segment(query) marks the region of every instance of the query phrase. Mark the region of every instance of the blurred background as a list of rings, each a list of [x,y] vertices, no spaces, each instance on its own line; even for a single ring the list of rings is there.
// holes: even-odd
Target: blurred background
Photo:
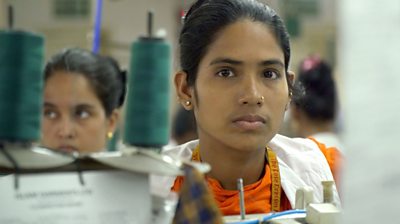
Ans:
[[[6,10],[8,4],[13,4],[15,11],[15,28],[24,29],[43,34],[46,39],[46,59],[61,48],[68,46],[74,46],[91,48],[92,32],[96,9],[96,0],[0,0],[0,8],[1,12],[0,23],[1,28],[6,27]],[[146,18],[148,9],[155,13],[154,27],[156,32],[165,33],[167,40],[176,47],[177,36],[181,25],[181,16],[182,10],[187,10],[194,0],[103,0],[102,23],[101,52],[113,55],[123,64],[127,64],[130,56],[129,48],[132,41],[146,33]],[[299,60],[310,53],[317,52],[330,62],[335,63],[336,26],[335,21],[336,1],[326,0],[264,0],[283,16],[289,29],[292,38],[293,54],[292,66],[296,67]]]
[[[181,25],[181,16],[183,11],[187,10],[194,0],[103,0],[100,53],[114,56],[123,67],[127,68],[129,64],[131,43],[139,37],[146,35],[147,29],[146,25],[147,13],[151,9],[154,13],[154,31],[156,35],[163,35],[172,46],[172,52],[173,64],[171,74],[179,68],[176,58],[178,36]],[[15,17],[14,24],[15,29],[22,29],[42,34],[45,38],[45,60],[63,48],[74,46],[91,49],[93,38],[93,31],[97,0],[0,0],[0,28],[6,28],[7,8],[9,4],[13,5]],[[296,70],[300,61],[305,57],[311,54],[317,54],[334,65],[336,61],[336,24],[335,20],[336,6],[336,1],[326,0],[264,0],[276,10],[285,20],[291,35],[292,57],[291,68]],[[171,116],[175,110],[176,101],[172,100]],[[174,94],[171,98],[175,99]]]

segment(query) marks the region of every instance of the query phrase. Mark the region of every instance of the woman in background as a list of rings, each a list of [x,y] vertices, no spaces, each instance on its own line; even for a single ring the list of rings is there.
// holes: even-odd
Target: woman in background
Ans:
[[[196,122],[192,111],[185,110],[183,107],[179,106],[179,107],[176,112],[173,120],[172,129],[172,136],[173,144],[178,145],[182,144],[187,142],[198,138],[197,133]]]
[[[255,0],[199,0],[192,5],[185,18],[179,41],[181,71],[176,73],[174,81],[178,96],[183,107],[187,110],[193,110],[196,120],[199,139],[164,151],[165,154],[182,159],[205,162],[211,165],[211,171],[206,174],[206,180],[223,215],[240,214],[239,197],[237,186],[238,177],[243,179],[245,207],[248,214],[288,210],[294,207],[295,193],[297,189],[306,186],[313,187],[315,201],[322,201],[322,180],[333,180],[332,171],[322,151],[327,149],[309,139],[293,139],[277,134],[292,97],[297,97],[298,93],[293,84],[295,78],[293,72],[289,71],[290,48],[288,34],[281,19],[271,8]],[[180,192],[185,177],[176,177],[164,182],[169,184],[174,192]],[[334,202],[340,206],[340,200],[335,185],[333,188]]]
[[[126,73],[121,71],[117,63],[114,59],[94,54],[89,51],[76,48],[64,50],[51,58],[45,66],[44,77],[45,81],[44,88],[44,105],[42,127],[42,138],[41,143],[44,147],[65,152],[93,152],[105,150],[107,139],[111,139],[117,126],[117,122],[120,116],[119,108],[123,105],[126,91]]]
[[[300,97],[294,99],[290,109],[291,119],[291,126],[293,131],[296,136],[305,137],[310,137],[315,139],[329,147],[335,147],[343,152],[343,147],[341,142],[335,132],[335,122],[337,111],[338,101],[335,80],[333,79],[331,67],[317,56],[310,56],[302,61],[297,79],[297,82],[304,86],[305,94]]]

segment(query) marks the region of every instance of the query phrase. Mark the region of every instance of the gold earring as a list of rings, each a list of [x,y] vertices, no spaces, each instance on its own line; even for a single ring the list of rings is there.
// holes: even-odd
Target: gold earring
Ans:
[[[192,105],[191,104],[191,101],[187,100],[186,102],[185,100],[185,105],[188,106]]]
[[[291,98],[293,94],[292,91],[289,91],[289,97]]]
[[[113,132],[109,131],[107,134],[108,139],[112,139],[113,137]]]
[[[260,98],[263,103],[265,98],[264,97],[264,96],[261,96]]]

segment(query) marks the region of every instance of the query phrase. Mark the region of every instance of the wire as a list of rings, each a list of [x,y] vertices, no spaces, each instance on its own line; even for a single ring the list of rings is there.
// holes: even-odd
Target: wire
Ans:
[[[284,216],[288,215],[299,214],[306,214],[306,211],[305,210],[295,209],[294,210],[290,210],[274,213],[270,215],[265,216],[262,221],[264,222],[275,218]]]
[[[98,53],[100,48],[100,45],[101,27],[102,9],[103,5],[102,7],[103,0],[97,0],[96,12],[95,19],[94,33],[93,40],[93,44],[92,48],[93,53]]]
[[[8,152],[5,148],[3,144],[0,144],[0,150],[2,153],[6,158],[12,165],[15,171],[14,180],[14,188],[17,189],[19,188],[19,170],[20,172],[19,166],[17,162]]]
[[[77,170],[79,180],[81,185],[84,186],[85,184],[82,172],[82,169],[80,161],[79,156],[78,156],[74,154],[73,156],[75,157],[74,163],[75,163]]]
[[[260,223],[259,219],[253,219],[249,220],[244,220],[236,222],[228,222],[228,224],[258,224]]]

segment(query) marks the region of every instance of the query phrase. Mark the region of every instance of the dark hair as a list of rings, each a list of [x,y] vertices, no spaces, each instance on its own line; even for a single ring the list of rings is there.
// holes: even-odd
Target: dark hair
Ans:
[[[337,102],[336,87],[332,75],[331,67],[325,62],[314,56],[306,59],[301,63],[297,80],[297,83],[301,84],[305,91],[305,95],[293,99],[296,106],[300,109],[305,112],[308,117],[317,120],[326,121],[330,121],[334,120],[336,113]]]
[[[180,34],[179,45],[180,43],[180,61],[182,70],[188,74],[188,84],[193,86],[196,80],[199,63],[206,53],[209,46],[215,38],[219,31],[225,27],[241,19],[247,19],[264,23],[274,34],[284,54],[285,69],[287,75],[290,57],[290,49],[289,36],[283,22],[273,9],[266,5],[255,0],[199,0],[191,6],[184,19],[184,24]],[[287,78],[289,89],[293,94],[298,94],[291,82]]]
[[[87,50],[76,48],[70,48],[62,51],[51,58],[47,63],[45,67],[44,76],[45,81],[57,71],[64,71],[77,73],[81,74],[89,80],[89,82],[94,89],[96,94],[100,100],[107,116],[111,115],[113,110],[122,106],[123,105],[126,93],[126,71],[121,71],[121,70],[118,64],[113,58],[101,56],[93,53]]]
[[[192,132],[197,133],[197,130],[196,121],[192,110],[189,111],[184,109],[183,107],[179,107],[176,113],[173,121],[172,134],[174,138],[183,136],[185,134],[192,131]]]

